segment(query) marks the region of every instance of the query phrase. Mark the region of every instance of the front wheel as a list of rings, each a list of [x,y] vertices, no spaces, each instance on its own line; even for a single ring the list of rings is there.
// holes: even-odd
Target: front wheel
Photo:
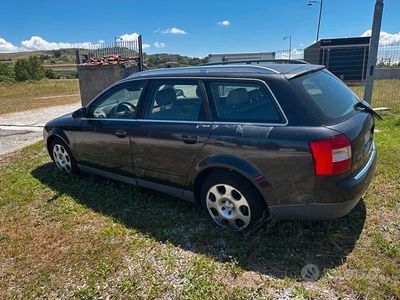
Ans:
[[[255,225],[261,222],[267,211],[266,203],[254,186],[244,178],[236,173],[226,171],[219,171],[210,175],[205,181],[202,186],[201,195],[201,199],[204,207],[210,216],[218,226],[227,227],[234,231],[245,231],[253,229]]]
[[[68,147],[61,139],[57,138],[52,141],[50,148],[52,155],[53,160],[59,170],[64,172],[68,174],[75,173],[78,171],[76,163],[74,158],[73,157],[71,152]]]

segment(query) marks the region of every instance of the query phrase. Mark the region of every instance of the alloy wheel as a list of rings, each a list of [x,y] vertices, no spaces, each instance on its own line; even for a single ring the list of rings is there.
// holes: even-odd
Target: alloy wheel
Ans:
[[[211,187],[208,191],[206,197],[206,203],[209,214],[219,226],[228,227],[235,231],[240,231],[244,229],[249,225],[251,218],[251,213],[249,203],[240,191],[232,186],[227,184],[218,184]]]
[[[53,155],[54,161],[56,164],[59,170],[69,173],[71,173],[72,169],[72,165],[70,156],[66,150],[63,146],[59,144],[55,144],[53,147]]]

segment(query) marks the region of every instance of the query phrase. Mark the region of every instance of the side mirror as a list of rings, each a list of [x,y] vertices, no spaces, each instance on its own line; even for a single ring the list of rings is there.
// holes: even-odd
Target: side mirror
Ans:
[[[87,108],[85,107],[81,107],[83,108],[80,108],[72,113],[72,117],[76,119],[78,118],[82,118],[86,117],[87,113]]]

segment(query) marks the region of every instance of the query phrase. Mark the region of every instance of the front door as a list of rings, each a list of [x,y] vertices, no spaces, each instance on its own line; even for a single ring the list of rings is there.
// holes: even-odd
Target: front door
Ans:
[[[126,176],[134,176],[130,144],[130,130],[135,127],[136,108],[145,83],[144,81],[133,81],[119,84],[106,91],[89,105],[86,118],[82,118],[80,131],[75,132],[75,142],[79,163],[91,167],[99,168]]]
[[[141,118],[137,120],[137,124],[133,133],[131,142],[136,176],[140,179],[157,183],[170,185],[180,188],[184,186],[186,178],[197,155],[208,139],[211,132],[211,123],[207,121],[205,99],[204,94],[198,81],[194,80],[175,79],[173,80],[154,80],[147,95],[146,104]]]

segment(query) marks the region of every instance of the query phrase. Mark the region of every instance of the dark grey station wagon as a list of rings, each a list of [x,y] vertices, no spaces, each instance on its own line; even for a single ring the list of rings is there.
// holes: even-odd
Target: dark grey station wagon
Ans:
[[[44,130],[44,138],[50,155],[59,169],[68,173],[85,172],[164,192],[201,205],[218,225],[228,227],[235,231],[248,230],[268,216],[273,219],[328,219],[341,217],[349,212],[359,201],[372,179],[377,155],[373,140],[375,112],[363,101],[358,99],[347,86],[322,66],[298,63],[267,63],[260,65],[247,64],[215,65],[147,71],[137,73],[115,84],[100,94],[88,105],[72,113],[48,122]]]

